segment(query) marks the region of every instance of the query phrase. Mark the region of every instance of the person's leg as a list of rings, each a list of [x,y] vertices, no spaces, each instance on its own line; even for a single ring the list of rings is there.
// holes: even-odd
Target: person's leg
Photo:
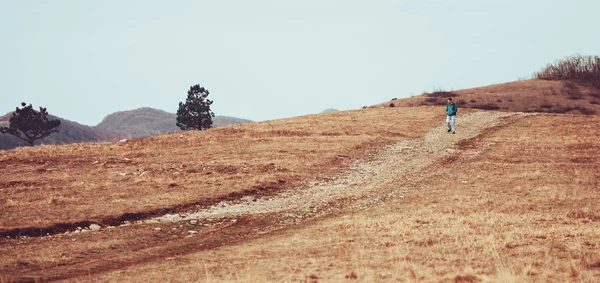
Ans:
[[[452,132],[455,133],[456,125],[456,117],[454,114],[452,117],[451,115],[452,127]]]
[[[450,120],[451,122],[451,116],[448,116],[447,114],[446,122],[447,128],[449,133],[451,130],[451,125]]]

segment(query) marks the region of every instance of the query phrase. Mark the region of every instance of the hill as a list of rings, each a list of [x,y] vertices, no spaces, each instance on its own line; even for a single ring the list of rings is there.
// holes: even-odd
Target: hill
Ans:
[[[437,108],[421,107],[406,109],[385,107],[331,113],[217,128],[199,132],[177,133],[115,143],[90,143],[17,149],[0,154],[0,225],[0,280],[45,280],[152,282],[177,278],[182,281],[240,281],[244,282],[287,281],[426,281],[477,282],[570,281],[595,282],[600,275],[600,258],[597,251],[600,234],[600,196],[597,192],[600,164],[600,116],[517,113],[463,109],[460,130],[456,135],[447,134],[440,122],[444,117]]]
[[[438,91],[431,93],[425,93],[418,96],[381,103],[371,107],[387,107],[391,106],[404,107],[445,105],[447,97],[453,97],[459,108],[468,108],[514,112],[566,113],[591,115],[600,113],[600,89],[589,84],[585,84],[577,81],[561,80],[545,80],[533,79],[455,91]]]
[[[59,133],[54,133],[40,141],[40,140],[35,141],[35,145],[46,144],[66,144],[83,142],[116,140],[122,137],[122,135],[112,131],[84,125],[58,117],[51,116],[52,119],[61,119],[61,124],[59,129]],[[15,137],[5,134],[0,134],[0,150],[10,149],[26,145],[26,143]],[[6,126],[13,112],[10,112],[5,115],[0,117],[0,126]]]
[[[178,132],[181,130],[175,125],[176,119],[176,114],[157,109],[144,107],[132,110],[116,112],[105,117],[101,123],[97,125],[98,128],[117,132],[130,137],[143,137],[150,136],[162,133],[167,133]],[[253,121],[233,117],[223,116],[216,116],[213,120],[213,127],[219,127],[227,125],[248,123]]]

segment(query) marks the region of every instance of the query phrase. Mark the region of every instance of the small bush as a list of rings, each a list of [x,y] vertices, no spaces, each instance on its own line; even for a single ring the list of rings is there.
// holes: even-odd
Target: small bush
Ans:
[[[398,99],[399,98],[392,98],[391,101],[394,101]]]
[[[600,102],[598,101],[590,101],[590,104],[596,105],[600,105]]]
[[[474,100],[470,100],[471,103],[476,103],[478,101]]]
[[[538,79],[549,80],[573,80],[590,83],[595,86],[600,88],[600,57],[596,56],[571,56],[558,61],[553,64],[548,65],[540,71],[534,74],[534,77]]]
[[[394,103],[390,103],[389,107],[395,107],[395,104]]]
[[[589,96],[600,99],[600,93],[590,93]]]
[[[576,111],[577,109],[581,114],[588,115],[592,115],[596,114],[596,112],[595,110],[582,107],[578,107],[580,106],[576,107]]]
[[[429,97],[424,100],[424,101],[428,103],[437,103],[438,99],[434,97]]]
[[[579,94],[572,94],[568,95],[567,99],[574,100],[578,100],[583,99],[583,95]]]
[[[447,91],[436,91],[432,93],[427,93],[425,94],[429,97],[444,98],[454,97],[458,97],[459,95],[455,93]]]
[[[500,108],[499,106],[492,104],[479,104],[481,105],[476,105],[470,106],[473,108],[487,110],[499,110]]]
[[[588,109],[580,106],[575,106],[577,107],[560,107],[550,110],[548,110],[548,112],[555,113],[563,114],[566,113],[573,111],[578,111],[582,114],[587,115],[592,115],[596,114],[596,111],[592,109]]]
[[[456,102],[458,105],[463,105],[467,103],[464,99],[461,99]]]
[[[497,99],[498,104],[499,103],[503,102],[503,100],[499,99]]]
[[[575,109],[571,107],[557,107],[557,108],[550,110],[547,112],[554,113],[563,114],[571,111]]]
[[[544,109],[548,109],[553,107],[552,105],[548,104],[543,104],[539,106],[541,107],[540,108]]]

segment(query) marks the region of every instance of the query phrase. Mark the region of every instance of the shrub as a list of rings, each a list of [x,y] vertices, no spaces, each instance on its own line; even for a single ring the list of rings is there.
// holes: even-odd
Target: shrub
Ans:
[[[470,100],[471,103],[476,103],[478,101],[474,100]]]
[[[534,77],[545,80],[575,80],[590,83],[596,87],[600,87],[600,57],[596,56],[580,56],[578,55],[565,58],[547,66],[538,72],[534,74]]]
[[[600,93],[590,93],[589,96],[600,99]]]
[[[548,109],[553,107],[553,106],[549,104],[543,104],[539,106],[541,107],[539,108]]]
[[[563,114],[571,111],[575,109],[571,107],[557,107],[557,108],[547,111],[551,113],[556,113]]]
[[[596,112],[595,110],[582,107],[578,106],[579,107],[575,107],[578,111],[585,115],[592,115],[596,114]]]
[[[424,101],[428,103],[435,103],[439,100],[437,98],[433,97],[429,97],[424,100]]]
[[[582,114],[587,115],[592,115],[596,114],[596,111],[592,109],[585,108],[580,106],[575,106],[577,107],[560,107],[550,110],[547,112],[556,113],[562,114],[573,111],[578,111]]]
[[[478,105],[472,105],[471,108],[481,109],[486,110],[496,110],[500,109],[500,107],[496,105],[492,104],[482,104]]]
[[[590,101],[590,104],[596,105],[600,105],[600,102],[598,101]]]
[[[436,91],[432,93],[426,93],[426,95],[430,97],[443,98],[454,97],[458,97],[459,95],[453,92],[447,91]]]
[[[391,101],[397,100],[397,98],[392,98]]]
[[[394,103],[390,103],[389,107],[395,107],[395,104]]]
[[[567,89],[571,90],[575,90],[577,87],[574,83],[569,81],[570,82],[566,82],[564,85]]]

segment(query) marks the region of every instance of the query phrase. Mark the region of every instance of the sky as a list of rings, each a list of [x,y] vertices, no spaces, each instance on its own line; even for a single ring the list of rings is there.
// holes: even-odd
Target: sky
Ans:
[[[317,0],[290,1],[274,0],[171,1],[145,0],[53,0],[0,0],[0,115],[15,109],[22,101],[47,108],[50,114],[88,125],[95,125],[112,112],[149,107],[175,112],[190,86],[198,83],[209,90],[214,113],[260,121],[317,113],[328,108],[348,110],[438,89],[454,90],[511,81],[527,77],[547,64],[569,55],[600,55],[599,18],[600,1],[594,0],[397,0],[393,1]]]

